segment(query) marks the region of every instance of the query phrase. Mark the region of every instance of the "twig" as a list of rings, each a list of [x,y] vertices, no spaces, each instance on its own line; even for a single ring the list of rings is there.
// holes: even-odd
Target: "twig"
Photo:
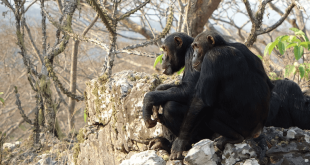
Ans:
[[[291,11],[295,5],[297,4],[293,3],[285,10],[285,12],[282,16],[275,24],[271,26],[257,31],[256,34],[259,35],[267,33],[273,30],[283,23],[283,22],[288,16]]]
[[[15,90],[16,102],[15,102],[18,107],[19,110],[21,115],[25,121],[31,125],[32,125],[32,121],[25,115],[24,111],[21,106],[21,100],[20,102],[18,91],[16,86],[15,85]]]

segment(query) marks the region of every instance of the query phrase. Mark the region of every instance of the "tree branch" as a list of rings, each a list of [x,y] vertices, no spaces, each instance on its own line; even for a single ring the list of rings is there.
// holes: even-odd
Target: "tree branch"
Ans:
[[[15,102],[18,107],[19,110],[21,115],[25,121],[31,125],[32,125],[32,121],[26,116],[23,109],[22,110],[21,102],[19,98],[19,96],[18,91],[16,86],[15,85],[15,90],[16,102]]]
[[[253,24],[257,22],[254,21],[256,20],[251,9],[251,8],[250,4],[248,0],[243,0],[244,3],[248,14],[250,18],[250,20]]]
[[[283,22],[288,16],[291,11],[295,5],[295,3],[292,3],[285,11],[285,12],[282,16],[275,24],[271,26],[257,31],[256,34],[259,35],[267,33],[273,30],[283,23]]]

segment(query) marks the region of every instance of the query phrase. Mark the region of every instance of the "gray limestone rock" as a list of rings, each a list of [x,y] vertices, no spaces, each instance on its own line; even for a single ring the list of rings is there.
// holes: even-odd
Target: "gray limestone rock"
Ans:
[[[164,161],[161,157],[156,154],[156,151],[152,150],[148,150],[146,151],[132,155],[131,158],[123,161],[122,162],[120,165],[166,165],[166,161]]]
[[[187,154],[187,155],[184,160],[184,164],[189,165],[198,165],[202,164],[211,165],[216,165],[219,160],[218,156],[215,154],[214,143],[214,142],[208,139],[204,139],[195,144],[189,151]]]
[[[228,144],[226,145],[222,155],[222,164],[224,165],[228,165],[235,164],[236,162],[250,158],[254,158],[258,156],[257,155],[253,148],[248,144],[247,144],[245,140],[244,142],[237,144]]]

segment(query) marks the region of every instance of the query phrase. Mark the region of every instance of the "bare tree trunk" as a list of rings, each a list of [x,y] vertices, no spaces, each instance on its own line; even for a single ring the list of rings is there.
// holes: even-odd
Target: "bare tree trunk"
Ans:
[[[71,63],[70,80],[70,92],[74,94],[76,93],[76,85],[77,73],[76,75],[77,69],[77,58],[78,52],[79,40],[74,40],[72,56],[71,57]],[[74,129],[74,114],[75,102],[70,96],[69,98],[69,111],[68,118],[69,130],[72,131],[70,130]]]
[[[80,41],[78,40],[74,40],[71,65],[70,78],[70,92],[74,94],[76,93],[77,85],[76,87],[77,71],[77,62],[78,48]],[[75,100],[73,100],[70,96],[69,99],[69,111],[68,118],[69,130],[72,131],[70,130],[74,129],[74,116]],[[97,14],[94,19],[90,24],[89,26],[85,28],[82,35],[85,36],[86,34],[89,30],[95,23],[98,19],[99,15]]]
[[[186,25],[183,25],[182,31],[186,31],[184,30],[188,28],[186,26],[189,26],[188,29],[188,34],[193,37],[195,37],[204,30],[204,26],[208,21],[208,20],[216,9],[217,9],[219,4],[222,1],[220,0],[198,0],[194,2],[189,0],[188,4],[187,5],[186,21],[184,21],[184,24]],[[185,24],[187,23],[188,25]]]
[[[297,6],[294,7],[294,8],[297,20],[298,26],[298,28],[304,32],[306,35],[306,32],[304,20],[302,12],[299,10]]]

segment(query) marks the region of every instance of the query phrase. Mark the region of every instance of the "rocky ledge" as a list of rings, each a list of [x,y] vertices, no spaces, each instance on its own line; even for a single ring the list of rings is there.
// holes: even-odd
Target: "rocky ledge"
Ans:
[[[4,161],[1,163],[8,164],[37,164],[41,165],[50,164],[57,165],[55,164],[104,165],[194,165],[258,165],[261,157],[261,150],[256,142],[252,140],[247,140],[238,144],[227,144],[224,150],[220,151],[215,147],[214,142],[208,139],[204,139],[193,145],[192,149],[182,154],[185,156],[183,160],[169,161],[169,153],[163,150],[156,151],[152,150],[148,150],[148,143],[150,139],[163,134],[162,125],[158,123],[153,129],[147,129],[144,124],[142,117],[142,103],[144,95],[148,92],[155,89],[160,83],[179,83],[181,76],[177,75],[172,76],[156,75],[152,75],[130,71],[123,71],[113,75],[109,80],[103,76],[88,82],[85,94],[86,100],[86,112],[88,116],[87,122],[88,126],[80,129],[78,134],[71,137],[63,141],[59,141],[57,138],[42,134],[40,137],[41,152],[39,152],[26,141],[7,144],[3,144]],[[287,129],[272,127],[268,127],[263,130],[268,147],[262,162],[269,165],[297,165],[310,164],[310,132],[294,127]]]
[[[148,150],[147,146],[150,139],[162,134],[162,125],[158,123],[155,128],[149,129],[146,128],[142,119],[142,103],[145,93],[155,89],[155,87],[162,83],[179,83],[181,76],[177,75],[173,76],[163,76],[152,75],[130,71],[123,71],[113,75],[108,81],[103,77],[91,81],[87,83],[86,96],[87,98],[86,103],[88,116],[88,126],[80,131],[80,135],[79,152],[74,155],[77,164],[114,164],[131,165],[154,164],[158,165],[169,164],[186,164],[190,165],[221,164],[229,165],[233,164],[244,165],[254,165],[259,164],[258,161],[261,151],[257,145],[252,139],[239,144],[227,144],[223,152],[214,147],[214,142],[208,139],[205,139],[193,145],[192,149],[182,154],[186,157],[181,161],[168,161],[170,154],[163,150],[156,151]],[[310,132],[295,127],[287,129],[271,127],[263,129],[268,146],[264,161],[268,164],[309,164],[310,158]]]

